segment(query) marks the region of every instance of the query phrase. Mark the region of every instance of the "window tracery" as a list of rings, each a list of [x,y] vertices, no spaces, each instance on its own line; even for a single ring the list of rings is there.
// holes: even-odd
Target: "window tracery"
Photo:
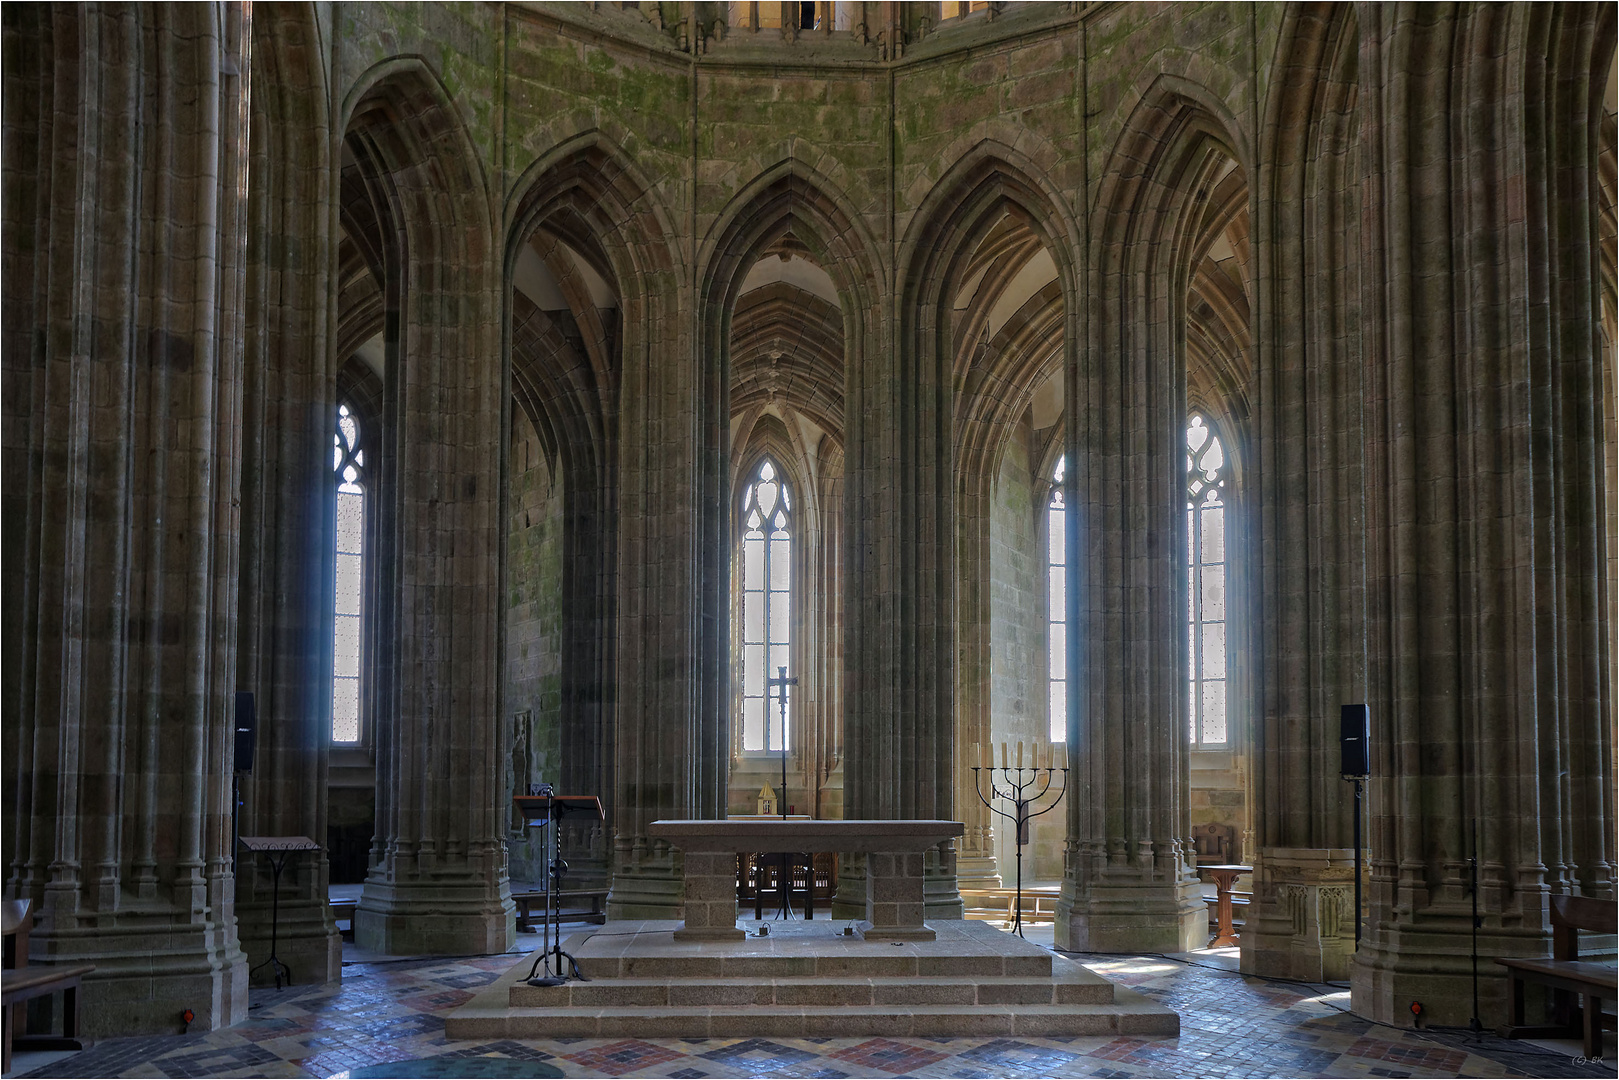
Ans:
[[[1048,615],[1049,736],[1052,742],[1064,742],[1066,738],[1067,686],[1066,673],[1066,520],[1064,482],[1066,460],[1064,456],[1059,459],[1053,472],[1051,492],[1047,510],[1048,538]]]
[[[1186,445],[1188,567],[1189,735],[1195,748],[1220,748],[1228,743],[1227,705],[1226,562],[1225,548],[1226,460],[1221,440],[1201,415],[1194,414],[1188,422]]]
[[[365,454],[358,422],[346,404],[338,405],[333,455],[336,485],[335,542],[335,597],[333,661],[333,704],[331,738],[335,743],[356,743],[360,741],[360,688],[363,580],[364,572]]]
[[[770,458],[764,458],[744,489],[741,506],[741,629],[742,749],[747,752],[778,751],[792,746],[792,687],[786,687],[788,706],[786,724],[781,719],[778,691],[767,682],[785,667],[790,678],[794,675],[790,654],[792,603],[792,553],[794,514],[790,488]]]

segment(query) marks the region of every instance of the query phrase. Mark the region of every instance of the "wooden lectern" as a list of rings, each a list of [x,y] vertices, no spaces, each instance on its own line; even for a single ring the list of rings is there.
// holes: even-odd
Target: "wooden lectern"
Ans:
[[[604,815],[599,797],[593,796],[562,796],[547,793],[513,797],[514,804],[523,817],[525,827],[539,827],[544,830],[542,846],[544,851],[542,873],[545,894],[544,943],[527,979],[531,985],[559,985],[567,980],[561,960],[566,957],[577,975],[577,964],[572,956],[561,950],[557,902],[560,885],[558,880],[557,823],[564,819],[603,820]],[[535,977],[543,961],[546,971],[543,977]],[[553,925],[557,926],[554,942],[552,936]],[[554,957],[556,967],[553,975],[551,965]],[[541,791],[549,791],[549,785],[542,785]]]

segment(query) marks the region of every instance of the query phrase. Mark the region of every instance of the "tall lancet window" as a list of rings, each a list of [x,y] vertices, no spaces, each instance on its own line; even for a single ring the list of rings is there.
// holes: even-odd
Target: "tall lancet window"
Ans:
[[[360,742],[360,689],[364,539],[364,452],[359,425],[347,405],[338,405],[334,441],[334,472],[336,481],[335,592],[332,740],[339,743]]]
[[[1186,434],[1189,631],[1189,719],[1191,744],[1195,747],[1224,747],[1228,742],[1225,526],[1226,461],[1220,439],[1200,415],[1191,416]]]
[[[1066,738],[1067,671],[1066,666],[1066,524],[1064,487],[1065,457],[1060,457],[1053,473],[1050,499],[1048,505],[1048,589],[1049,732],[1052,742],[1064,742]]]
[[[791,687],[787,687],[789,709],[784,723],[779,704],[780,689],[767,684],[785,666],[789,677],[794,676],[790,653],[793,508],[789,488],[770,459],[763,459],[743,492],[741,504],[742,538],[741,542],[742,744],[743,751],[778,751],[792,746]]]

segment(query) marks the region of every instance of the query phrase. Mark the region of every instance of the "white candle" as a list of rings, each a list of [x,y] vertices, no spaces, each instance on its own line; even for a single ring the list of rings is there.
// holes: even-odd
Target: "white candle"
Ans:
[[[1016,766],[1020,771],[1023,767],[1024,745],[1023,740],[1017,740]]]
[[[1008,766],[1008,750],[1007,743],[1004,739],[1001,744],[1001,768],[1005,770]]]

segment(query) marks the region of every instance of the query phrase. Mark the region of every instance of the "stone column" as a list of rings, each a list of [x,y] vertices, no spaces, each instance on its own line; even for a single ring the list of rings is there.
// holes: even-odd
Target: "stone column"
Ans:
[[[30,943],[34,961],[96,965],[83,990],[83,1031],[87,1036],[178,1031],[183,1008],[204,1031],[237,1023],[247,1015],[247,964],[236,936],[230,811],[231,717],[235,685],[246,170],[250,13],[244,4],[183,6],[37,6],[6,12],[4,299],[4,734],[7,897],[32,900],[37,924]]]
[[[1339,775],[1339,706],[1366,700],[1366,512],[1364,338],[1377,332],[1360,321],[1358,124],[1354,83],[1358,38],[1354,7],[1293,10],[1284,31],[1277,78],[1267,109],[1254,222],[1258,324],[1256,339],[1258,513],[1252,518],[1259,573],[1245,607],[1254,626],[1259,707],[1254,718],[1252,784],[1256,830],[1254,893],[1241,941],[1243,971],[1305,978],[1295,972],[1336,972],[1331,979],[1348,977],[1342,936],[1323,935],[1315,917],[1322,891],[1352,883],[1353,787]],[[1353,920],[1344,926],[1353,944]]]
[[[727,453],[728,420],[722,414],[717,357],[692,347],[692,335],[674,314],[689,297],[664,280],[662,293],[646,295],[625,310],[626,335],[639,349],[627,346],[622,412],[620,558],[618,797],[609,915],[613,918],[676,918],[682,902],[680,861],[666,842],[647,838],[646,825],[661,818],[723,818],[729,751],[729,640],[728,635],[729,571]],[[735,858],[729,871],[734,904]]]
[[[1362,8],[1359,59],[1365,218],[1369,627],[1368,697],[1372,706],[1371,924],[1354,969],[1354,1011],[1388,1023],[1410,1024],[1409,1002],[1423,1001],[1430,1024],[1465,1024],[1472,1010],[1470,954],[1531,957],[1549,952],[1548,894],[1614,897],[1614,693],[1605,676],[1612,639],[1604,597],[1598,246],[1594,219],[1598,101],[1612,64],[1616,13],[1606,6]],[[1504,1019],[1506,978],[1481,964],[1481,1019],[1488,1028]],[[1471,924],[1475,895],[1483,926]]]
[[[958,815],[966,827],[958,860],[961,888],[998,888],[1002,884],[995,853],[995,819],[975,789],[971,746],[992,746],[992,660],[991,477],[981,476],[958,493],[958,553],[960,632],[959,661],[956,673],[958,720],[956,732],[955,795]]]
[[[1207,943],[1206,910],[1191,863],[1188,803],[1185,481],[1185,278],[1170,255],[1195,227],[1201,193],[1233,165],[1223,148],[1206,134],[1221,125],[1167,83],[1156,83],[1094,183],[1096,213],[1090,220],[1081,348],[1066,376],[1068,429],[1067,524],[1070,773],[1067,866],[1055,924],[1058,945],[1080,951],[1183,951]]]
[[[331,529],[333,425],[329,281],[324,273],[332,256],[328,109],[312,11],[262,7],[254,23],[254,84],[249,195],[248,289],[243,422],[242,541],[237,688],[255,694],[259,736],[253,771],[242,779],[242,834],[306,837],[326,845],[328,755],[331,717]],[[281,878],[275,933],[278,953],[299,985],[341,978],[341,939],[329,913],[327,855],[316,852],[290,855]],[[266,857],[238,855],[237,902],[239,933],[256,982],[274,982],[272,968],[261,965],[270,952],[273,880]]]
[[[390,953],[487,953],[507,950],[515,935],[504,840],[510,793],[500,788],[499,649],[500,463],[504,425],[496,263],[488,198],[467,132],[431,70],[410,63],[391,72],[359,97],[346,141],[367,183],[383,236],[386,371],[379,514],[376,695],[377,811],[373,861],[355,917],[356,940],[363,948]]]

